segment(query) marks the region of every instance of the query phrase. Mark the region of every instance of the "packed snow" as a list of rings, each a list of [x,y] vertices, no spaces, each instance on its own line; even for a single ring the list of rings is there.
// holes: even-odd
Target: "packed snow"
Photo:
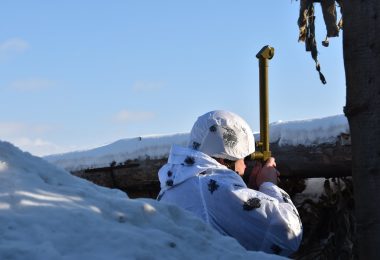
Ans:
[[[146,136],[124,139],[105,146],[85,151],[80,151],[62,154],[46,156],[45,159],[54,164],[69,171],[81,170],[82,169],[104,167],[109,166],[112,161],[120,163],[130,160],[149,157],[154,159],[167,157],[171,147],[173,144],[182,146],[186,146],[189,138],[189,133],[157,136]],[[323,143],[332,143],[336,141],[338,136],[343,133],[349,133],[349,128],[347,120],[344,115],[338,115],[323,118],[283,122],[281,121],[270,124],[270,142],[282,145],[302,145],[306,146],[317,145]],[[255,138],[259,140],[259,134],[255,134]]]
[[[133,138],[122,139],[108,145],[85,151],[79,151],[62,154],[47,156],[43,158],[56,165],[69,171],[81,170],[82,169],[104,167],[108,166],[114,161],[119,163],[127,160],[140,159],[140,158],[144,159],[148,157],[155,159],[167,156],[170,150],[171,144],[176,144],[184,146],[188,143],[189,133],[182,133],[182,134],[142,136]]]
[[[324,143],[332,143],[336,142],[338,136],[349,133],[349,127],[347,119],[344,115],[338,115],[329,117],[305,120],[287,121],[287,122],[280,121],[270,124],[270,138],[271,142],[278,142],[279,146],[288,145],[295,146],[299,145],[308,146],[316,145]]]
[[[0,223],[0,259],[93,259],[249,259],[284,259],[274,255],[247,251],[232,238],[221,235],[196,218],[178,208],[149,199],[129,199],[127,195],[119,190],[104,188],[78,178],[42,159],[21,151],[9,143],[0,141]]]

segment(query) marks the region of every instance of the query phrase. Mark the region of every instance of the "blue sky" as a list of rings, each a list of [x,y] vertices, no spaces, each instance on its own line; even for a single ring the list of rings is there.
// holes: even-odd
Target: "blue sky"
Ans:
[[[327,49],[320,45],[326,33],[319,5],[316,5],[317,17],[316,24],[320,63],[328,85],[321,84],[312,59],[298,40],[297,20],[300,2],[271,0],[261,1],[194,0],[188,1],[169,0],[57,1],[37,1],[3,1],[0,10],[0,139],[11,142],[23,149],[37,155],[42,155],[91,148],[110,143],[119,139],[144,135],[189,132],[197,116],[214,109],[230,110],[244,117],[255,131],[259,131],[258,62],[254,55],[266,44],[275,47],[275,57],[270,61],[269,74],[270,100],[270,122],[324,117],[342,113],[345,102],[345,83],[342,50],[342,37],[330,39],[330,45]]]

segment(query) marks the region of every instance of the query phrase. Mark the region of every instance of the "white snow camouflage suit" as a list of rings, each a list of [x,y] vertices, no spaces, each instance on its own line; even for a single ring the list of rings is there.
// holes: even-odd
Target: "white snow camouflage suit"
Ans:
[[[259,191],[248,188],[238,174],[222,165],[208,155],[194,149],[177,146],[173,146],[169,154],[168,163],[163,166],[158,173],[161,186],[161,190],[157,199],[163,202],[172,204],[191,212],[220,232],[221,234],[233,237],[248,250],[261,251],[278,255],[288,256],[297,250],[300,244],[302,236],[302,225],[296,208],[286,192],[272,183],[266,182],[260,186]]]

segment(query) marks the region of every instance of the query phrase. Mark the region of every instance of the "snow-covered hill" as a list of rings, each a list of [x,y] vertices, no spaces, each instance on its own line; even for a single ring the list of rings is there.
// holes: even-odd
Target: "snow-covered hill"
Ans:
[[[112,161],[121,163],[127,160],[150,157],[155,159],[166,157],[172,144],[186,146],[188,141],[189,135],[188,133],[179,134],[156,136],[145,136],[120,140],[105,146],[85,151],[80,151],[63,154],[53,155],[43,157],[48,161],[67,170],[72,171],[89,168],[93,168],[109,166]],[[303,145],[307,146],[325,143],[335,142],[337,137],[342,133],[349,133],[348,121],[344,115],[336,115],[336,116],[314,119],[283,122],[280,121],[270,124],[270,142],[279,142],[279,145]],[[260,135],[256,134],[254,138],[258,139]]]
[[[36,259],[40,260],[63,259],[89,259],[93,260],[114,259],[262,259],[277,259],[277,256],[245,251],[236,240],[221,235],[202,222],[176,207],[167,205],[148,199],[129,199],[126,194],[120,191],[101,187],[73,176],[69,173],[54,166],[42,159],[21,151],[9,143],[0,142],[0,259]]]

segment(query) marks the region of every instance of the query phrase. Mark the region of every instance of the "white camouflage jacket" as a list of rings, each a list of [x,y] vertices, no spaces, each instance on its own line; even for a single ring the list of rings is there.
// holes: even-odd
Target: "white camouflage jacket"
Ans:
[[[247,188],[241,177],[204,153],[191,149],[177,146],[173,146],[170,152],[168,163],[163,166],[158,173],[161,186],[161,190],[157,199],[163,202],[173,204],[191,212],[213,227],[221,233],[235,238],[248,250],[262,251],[287,256],[296,251],[300,244],[302,236],[302,225],[297,210],[287,193],[272,183],[266,182],[260,186],[259,191]]]

